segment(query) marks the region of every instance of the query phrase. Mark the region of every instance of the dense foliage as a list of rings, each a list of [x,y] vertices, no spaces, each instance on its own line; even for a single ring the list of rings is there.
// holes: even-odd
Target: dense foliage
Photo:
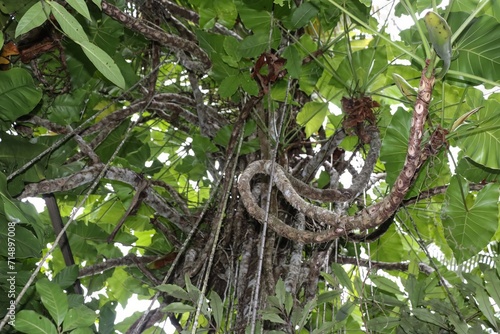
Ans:
[[[338,332],[455,333],[499,332],[500,276],[498,253],[500,154],[500,95],[493,89],[500,85],[500,2],[491,0],[452,0],[440,7],[442,1],[298,0],[24,0],[0,0],[0,312],[2,333],[161,333],[174,329],[184,333],[325,333]],[[151,307],[122,320],[117,312],[118,304],[129,307],[132,296],[151,301]],[[410,28],[396,32],[393,18],[403,18]]]

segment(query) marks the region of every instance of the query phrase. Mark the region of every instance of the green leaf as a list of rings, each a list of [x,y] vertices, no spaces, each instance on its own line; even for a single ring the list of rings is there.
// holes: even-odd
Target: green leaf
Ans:
[[[276,282],[275,291],[275,295],[278,301],[278,308],[279,306],[281,309],[285,302],[286,293],[284,283],[284,282],[281,278]]]
[[[357,304],[353,303],[353,302],[349,300],[344,304],[343,304],[341,308],[338,311],[335,316],[335,320],[340,322],[341,321],[345,320],[353,311],[356,308]]]
[[[332,290],[324,292],[323,292],[316,298],[318,298],[317,301],[318,304],[331,303],[335,302],[342,292],[341,290]]]
[[[290,315],[293,307],[294,302],[294,298],[291,293],[287,292],[286,291],[285,297],[285,301],[284,305],[285,307],[285,311],[287,315]]]
[[[101,2],[102,4],[102,0],[93,0],[91,1],[95,4],[100,8],[98,9],[102,9]]]
[[[185,303],[178,302],[174,302],[169,304],[161,310],[164,312],[183,313],[192,312],[196,310],[193,306],[184,304]]]
[[[36,89],[31,76],[25,69],[19,68],[14,68],[7,71],[0,71],[0,119],[7,121],[14,121],[18,118],[31,112],[41,99],[42,95],[40,91]]]
[[[72,330],[76,328],[80,328],[92,326],[94,324],[97,317],[96,313],[92,310],[84,305],[80,305],[75,308],[70,309],[66,315],[63,324],[63,330],[68,331]]]
[[[236,76],[229,76],[222,80],[220,84],[218,89],[220,97],[223,98],[228,98],[235,94],[239,86],[239,75],[234,75]]]
[[[497,81],[500,75],[500,23],[492,17],[485,15],[476,19],[460,36],[456,43],[456,50],[458,54],[458,58],[452,62],[451,69],[471,74],[488,79],[493,81]],[[449,23],[458,27],[469,14],[459,13],[450,16]]]
[[[247,29],[251,29],[254,33],[259,31],[261,32],[265,32],[269,33],[269,29],[271,28],[271,22],[272,20],[270,12],[263,10],[257,10],[253,9],[248,6],[242,6],[238,9],[240,18]]]
[[[351,279],[350,278],[344,269],[340,264],[335,263],[333,264],[332,265],[332,270],[339,283],[343,286],[349,290],[349,292],[353,293],[354,291]],[[336,286],[335,281],[335,279],[333,282],[329,281],[326,275],[331,276],[325,273],[322,273],[322,275],[332,286]]]
[[[234,24],[238,15],[238,12],[233,0],[216,0],[213,5],[219,22],[227,28],[231,28]]]
[[[165,292],[171,296],[182,300],[189,300],[189,295],[184,289],[177,285],[169,284],[163,284],[156,287],[156,289],[160,291]]]
[[[62,288],[55,284],[44,278],[40,280],[36,283],[36,288],[41,297],[42,302],[45,307],[48,311],[55,322],[56,322],[57,326],[61,325],[68,311],[68,306],[67,297]]]
[[[76,328],[75,330],[71,331],[71,334],[93,334],[95,333],[91,328],[87,327],[85,328]],[[99,333],[103,333],[105,332],[99,331]]]
[[[446,239],[454,254],[456,259],[460,263],[471,258],[489,244],[498,227],[498,208],[499,186],[491,183],[478,192],[476,196],[469,192],[468,183],[462,178],[455,176],[452,179],[446,193],[445,202],[442,209],[442,220]]]
[[[223,43],[223,45],[224,49],[228,56],[229,56],[236,62],[240,60],[242,55],[240,54],[239,49],[239,41],[235,38],[231,36],[225,36]]]
[[[500,150],[497,149],[500,147],[500,117],[498,117],[498,110],[500,110],[500,102],[488,99],[485,103],[485,108],[481,110],[477,113],[478,120],[464,125],[457,129],[459,136],[457,142],[457,146],[462,149],[464,154],[477,163],[491,169],[500,169]]]
[[[393,294],[396,295],[402,295],[401,291],[398,286],[395,282],[385,277],[376,275],[370,275],[370,279],[378,288]]]
[[[407,112],[402,108],[398,108],[392,119],[382,143],[382,146],[380,156],[380,160],[384,162],[387,174],[386,183],[393,185],[396,179],[405,162],[408,145],[409,132],[410,128],[411,114]]]
[[[59,24],[64,33],[72,40],[76,42],[81,42],[88,41],[88,38],[83,28],[79,22],[61,5],[53,1],[49,1],[51,2],[47,2],[52,8],[52,12],[55,18]]]
[[[297,29],[302,27],[309,23],[313,17],[315,17],[318,13],[318,8],[309,2],[305,2],[293,12],[291,20],[292,29]]]
[[[46,21],[49,16],[51,11],[49,7],[44,5],[43,2],[40,1],[35,3],[32,7],[29,8],[24,15],[20,19],[16,28],[15,35],[16,38],[25,33],[41,25]]]
[[[295,45],[290,45],[283,51],[283,56],[287,61],[284,67],[292,78],[297,79],[300,77],[302,66],[302,58]]]
[[[55,326],[50,320],[34,311],[28,310],[23,310],[16,314],[15,325],[15,329],[21,332],[29,334],[59,334]]]
[[[366,324],[368,329],[369,328],[374,331],[379,332],[386,331],[391,329],[399,325],[400,321],[401,320],[397,317],[382,316],[374,318],[368,320]]]
[[[313,133],[317,132],[322,125],[328,112],[328,104],[320,102],[308,102],[303,106],[302,110],[298,113],[297,118],[297,123],[302,126],[305,126],[306,137],[309,138]]]
[[[241,54],[248,58],[257,57],[267,50],[269,46],[269,34],[261,33],[256,34],[246,37],[240,44],[240,48],[239,50]]]
[[[116,317],[116,313],[115,309],[117,304],[115,301],[109,301],[100,309],[99,316],[99,334],[111,334],[116,332],[114,326],[115,321]]]
[[[472,182],[479,183],[484,181],[489,182],[498,182],[500,179],[500,170],[488,168],[475,162],[469,158],[464,158],[460,160],[456,169],[456,173],[464,177],[468,180]]]
[[[252,78],[251,78],[249,74],[245,73],[240,73],[240,80],[241,86],[244,91],[250,95],[257,96],[259,93],[259,87],[256,81]]]
[[[489,269],[484,272],[485,286],[486,289],[488,293],[493,299],[495,301],[496,305],[500,305],[500,280],[496,273],[497,272],[493,269]]]
[[[71,286],[77,280],[79,273],[79,268],[77,264],[67,267],[66,267],[57,274],[54,279],[53,282],[57,284],[63,289],[65,289]]]
[[[495,312],[493,308],[488,295],[485,290],[481,287],[477,287],[475,293],[475,298],[479,308],[483,314],[493,326],[496,330],[498,333],[499,327],[497,324],[498,320],[495,316]]]
[[[66,1],[70,6],[87,19],[90,20],[91,20],[90,14],[87,6],[84,0],[66,0]]]
[[[309,95],[313,93],[316,89],[317,83],[322,74],[323,70],[316,62],[311,62],[302,66],[300,75],[299,82],[300,89],[304,92]]]
[[[12,222],[19,223],[34,225],[34,223],[30,217],[23,212],[22,207],[23,203],[14,201],[16,200],[11,200],[9,195],[2,192],[0,195],[0,203],[3,203],[4,212],[8,220]]]
[[[284,324],[286,323],[279,315],[271,313],[267,313],[267,312],[262,314],[262,319],[264,320],[268,320],[274,323]]]
[[[333,78],[341,78],[342,82],[340,82],[336,79],[332,79],[332,84],[334,84],[338,87],[357,87],[358,90],[363,91],[368,91],[377,88],[380,84],[385,85],[385,82],[379,83],[378,79],[387,67],[387,48],[384,46],[379,46],[377,49],[369,48],[358,51],[352,53],[352,57],[344,57],[342,61],[338,66],[337,71],[337,75]]]
[[[118,67],[112,58],[101,49],[97,46],[88,41],[77,41],[86,55],[96,68],[109,80],[117,86],[123,89],[125,88],[125,81]]]
[[[23,258],[38,258],[41,256],[42,246],[40,242],[31,231],[11,221],[9,222],[0,224],[0,240],[2,245],[7,245],[9,241],[14,243],[15,247],[15,257],[20,259]],[[0,255],[7,257],[7,246],[0,250]]]
[[[446,328],[446,322],[443,317],[438,314],[434,313],[431,313],[431,311],[427,309],[423,308],[413,308],[412,312],[419,320],[438,326],[442,328]]]
[[[0,49],[3,47],[5,39],[4,40],[4,36],[3,32],[0,32]]]
[[[214,319],[218,327],[222,326],[222,321],[224,314],[224,310],[223,303],[220,297],[215,291],[211,291],[210,294],[210,305]]]

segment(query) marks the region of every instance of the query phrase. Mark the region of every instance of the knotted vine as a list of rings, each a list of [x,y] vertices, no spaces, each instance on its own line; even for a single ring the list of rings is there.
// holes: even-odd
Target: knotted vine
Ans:
[[[430,141],[425,148],[421,147],[422,140],[434,83],[434,75],[427,77],[427,65],[422,71],[417,98],[414,105],[406,157],[404,165],[388,195],[378,202],[362,209],[352,216],[344,215],[305,201],[302,197],[315,201],[334,203],[344,203],[353,201],[367,185],[381,147],[378,130],[374,124],[361,129],[357,127],[354,131],[362,141],[370,145],[370,150],[366,157],[364,167],[351,187],[347,189],[327,189],[323,190],[309,186],[289,174],[280,166],[275,166],[272,181],[286,199],[298,212],[315,221],[330,227],[319,231],[301,230],[286,224],[277,216],[270,214],[268,220],[269,227],[283,237],[304,243],[324,243],[346,235],[354,231],[362,231],[379,226],[391,217],[401,204],[421,166],[428,156],[442,144],[437,142],[442,136],[432,135]],[[258,174],[270,175],[272,161],[260,160],[249,164],[239,177],[238,187],[242,201],[249,214],[259,222],[264,223],[265,212],[258,204],[252,193],[252,179]]]

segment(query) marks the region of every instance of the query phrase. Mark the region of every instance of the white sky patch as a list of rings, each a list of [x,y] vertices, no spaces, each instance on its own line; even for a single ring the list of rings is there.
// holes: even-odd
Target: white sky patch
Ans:
[[[28,197],[21,200],[23,202],[28,202],[32,204],[35,208],[38,213],[40,213],[44,211],[45,209],[45,202],[42,198],[34,197]]]
[[[162,153],[158,155],[157,159],[161,162],[167,165],[170,165],[170,161],[169,160],[170,154],[166,153]]]
[[[138,114],[133,114],[131,117],[131,121],[134,122],[138,121],[140,117],[140,115]]]

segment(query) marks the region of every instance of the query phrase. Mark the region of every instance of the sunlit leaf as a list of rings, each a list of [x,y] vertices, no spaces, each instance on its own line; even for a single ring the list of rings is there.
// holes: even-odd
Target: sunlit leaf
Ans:
[[[88,38],[83,28],[79,22],[61,5],[53,1],[49,1],[51,2],[47,2],[52,8],[52,12],[64,33],[68,35],[69,38],[76,42],[81,42],[88,41]]]
[[[20,19],[16,28],[15,35],[16,38],[21,35],[41,25],[46,21],[49,16],[51,11],[49,6],[46,6],[42,1],[35,3]]]
[[[461,71],[494,81],[498,80],[500,73],[500,23],[490,16],[484,15],[474,21],[464,32],[457,41],[455,47],[458,52],[458,58],[452,62],[451,69]],[[467,15],[460,13],[462,15],[450,16],[450,19],[457,21],[456,25],[461,24]]]
[[[306,137],[310,137],[313,133],[317,132],[322,125],[328,112],[328,106],[326,103],[316,102],[308,102],[303,106],[302,110],[298,113],[297,118],[297,122],[300,126],[305,126]]]
[[[86,19],[91,20],[90,14],[87,6],[84,0],[67,0],[67,3],[80,14],[86,18]]]

